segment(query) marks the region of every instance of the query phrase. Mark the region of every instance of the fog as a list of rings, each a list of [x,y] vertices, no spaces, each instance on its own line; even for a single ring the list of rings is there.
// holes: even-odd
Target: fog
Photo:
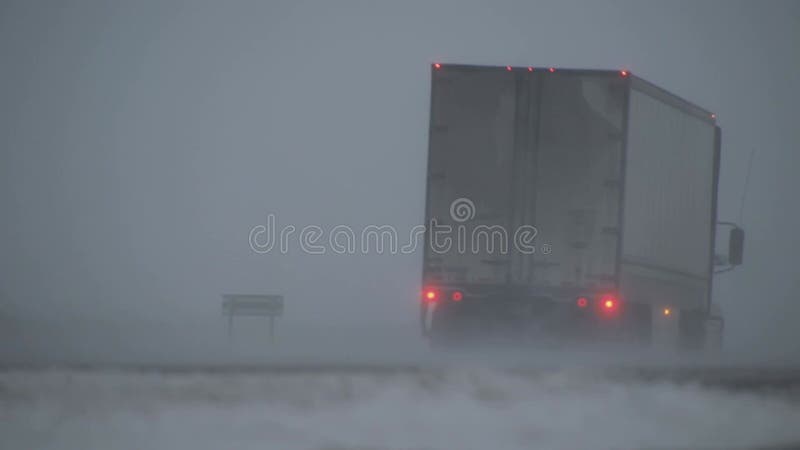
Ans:
[[[276,356],[291,361],[412,361],[431,357],[416,324],[422,251],[406,254],[309,255],[294,244],[288,253],[257,254],[249,247],[249,231],[274,213],[280,226],[391,225],[403,231],[423,222],[431,62],[626,69],[716,113],[723,132],[719,219],[740,222],[747,231],[745,265],[714,280],[714,297],[726,314],[726,356],[729,360],[791,365],[800,362],[800,338],[795,321],[800,314],[798,177],[800,132],[796,105],[800,102],[800,5],[796,2],[230,2],[5,1],[0,6],[0,356],[3,362],[254,362]],[[286,295],[285,315],[277,321],[277,342],[267,346],[264,320],[242,319],[229,342],[220,305],[224,293],[274,293]],[[752,149],[756,150],[745,196],[744,181]]]

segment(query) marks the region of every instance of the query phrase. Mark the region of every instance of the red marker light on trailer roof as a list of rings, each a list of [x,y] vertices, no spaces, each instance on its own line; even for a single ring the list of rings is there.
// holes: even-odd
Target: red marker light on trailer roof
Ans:
[[[554,73],[555,72],[555,68],[551,67],[547,70],[551,73]]]
[[[586,308],[588,305],[588,299],[585,297],[579,297],[576,302],[577,306],[580,308]]]
[[[506,70],[508,71],[512,71],[512,67],[510,66],[506,66]]]
[[[627,77],[629,74],[629,72],[625,70],[621,70],[620,73],[621,76],[623,77]]]
[[[434,63],[433,65],[435,69],[439,69],[443,66],[439,63]]]
[[[528,72],[533,72],[534,70],[534,68],[533,67],[529,67],[527,68]]]
[[[455,301],[461,301],[463,298],[463,293],[460,291],[454,291],[451,295],[452,300]]]
[[[713,113],[710,115],[711,119],[716,119],[716,114]]]

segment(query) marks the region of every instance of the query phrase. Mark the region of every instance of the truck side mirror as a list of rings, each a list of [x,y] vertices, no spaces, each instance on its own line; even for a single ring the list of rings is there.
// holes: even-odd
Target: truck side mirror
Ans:
[[[731,229],[729,236],[729,255],[728,260],[729,264],[734,266],[743,264],[743,250],[745,234],[743,229],[736,227]]]

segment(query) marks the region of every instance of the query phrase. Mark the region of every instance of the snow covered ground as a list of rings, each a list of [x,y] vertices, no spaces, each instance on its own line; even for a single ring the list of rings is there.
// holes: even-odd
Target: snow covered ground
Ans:
[[[735,389],[666,377],[614,376],[602,371],[573,369],[521,371],[454,366],[434,368],[332,367],[234,370],[36,369],[3,369],[0,373],[0,447],[4,449],[310,449],[480,449],[555,448],[573,449],[630,448],[746,448],[800,443],[800,399],[797,391],[786,389],[771,390]]]

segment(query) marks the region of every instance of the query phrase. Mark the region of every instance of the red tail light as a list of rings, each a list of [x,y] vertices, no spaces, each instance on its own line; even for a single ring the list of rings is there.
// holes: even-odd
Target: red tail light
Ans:
[[[588,305],[588,299],[585,297],[579,297],[576,301],[577,306],[580,308],[586,308]]]
[[[423,300],[427,302],[434,302],[438,300],[438,292],[434,289],[425,289],[423,292]]]
[[[453,301],[461,301],[463,298],[463,293],[460,291],[454,291],[453,293],[452,291],[451,297]]]
[[[613,312],[617,310],[619,305],[618,301],[615,297],[610,295],[607,295],[600,298],[600,306],[603,311],[608,312]]]

